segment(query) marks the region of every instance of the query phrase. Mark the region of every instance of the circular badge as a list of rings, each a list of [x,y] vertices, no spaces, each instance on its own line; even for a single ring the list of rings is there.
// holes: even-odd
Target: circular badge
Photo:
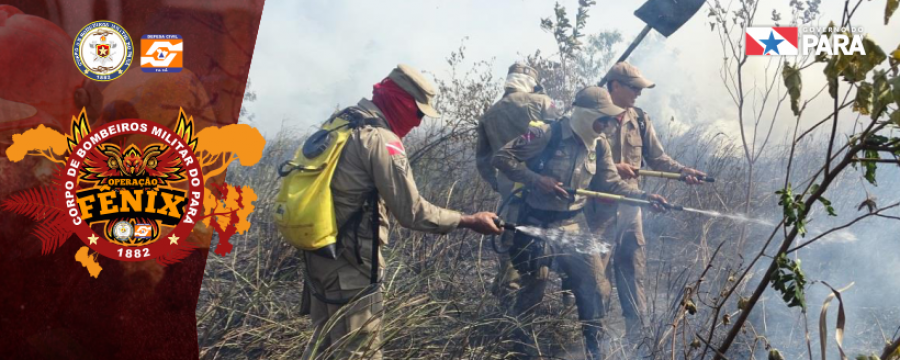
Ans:
[[[133,57],[133,44],[130,36],[124,28],[112,21],[95,21],[87,25],[78,32],[73,44],[73,58],[76,65],[82,74],[91,79],[98,81],[110,81],[122,76],[132,63]]]
[[[115,224],[114,231],[114,235],[115,239],[123,242],[131,239],[134,234],[134,229],[133,225],[129,222],[125,221],[120,221]]]
[[[123,261],[144,261],[193,248],[187,241],[194,226],[203,216],[204,183],[200,165],[193,152],[196,141],[188,134],[177,133],[154,122],[137,119],[124,119],[105,124],[81,137],[74,146],[63,173],[59,198],[65,204],[69,227],[88,247],[106,257]],[[159,143],[144,144],[140,147],[135,144],[127,145],[111,140],[113,136],[136,134],[154,137]],[[105,231],[99,235],[90,227],[96,224],[105,224]],[[192,128],[192,124],[179,123],[178,128]]]

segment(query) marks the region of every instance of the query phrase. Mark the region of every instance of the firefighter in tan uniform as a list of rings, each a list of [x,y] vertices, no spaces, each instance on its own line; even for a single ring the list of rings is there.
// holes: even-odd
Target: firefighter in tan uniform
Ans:
[[[416,69],[400,64],[381,82],[375,85],[372,100],[363,99],[355,106],[344,110],[363,118],[365,125],[353,131],[342,152],[331,185],[337,221],[342,230],[339,234],[342,246],[338,258],[334,260],[308,252],[303,252],[308,274],[307,278],[309,311],[316,329],[303,358],[310,359],[321,354],[330,345],[336,359],[380,359],[380,315],[382,304],[381,285],[372,277],[374,240],[386,245],[388,238],[388,213],[392,214],[402,226],[415,230],[443,234],[458,228],[468,228],[483,234],[500,234],[501,230],[495,225],[496,214],[487,212],[465,215],[433,205],[420,196],[411,172],[401,138],[420,123],[425,114],[434,118],[440,116],[431,105],[435,92],[430,84]],[[374,263],[382,264],[380,252]],[[380,280],[380,269],[373,273]]]
[[[612,67],[607,76],[607,88],[614,104],[627,110],[618,121],[606,123],[602,130],[608,141],[617,170],[622,179],[639,188],[639,181],[635,173],[642,166],[642,158],[653,170],[685,173],[688,184],[700,184],[696,177],[705,173],[684,166],[666,154],[648,116],[640,109],[634,107],[634,102],[644,88],[652,88],[656,85],[643,77],[636,67],[621,61]],[[646,260],[644,252],[645,240],[642,232],[641,207],[623,204],[618,205],[592,201],[585,210],[594,231],[603,234],[605,238],[616,239],[616,245],[611,263],[615,277],[617,291],[626,322],[626,336],[632,340],[638,340],[643,327],[642,318],[646,309],[646,299],[643,281]],[[599,191],[603,184],[597,183],[591,185],[591,189]]]
[[[507,203],[506,207],[500,216],[507,219],[516,219],[521,196],[509,199],[515,184],[494,168],[491,162],[496,151],[517,137],[527,132],[530,124],[555,121],[557,116],[552,100],[546,95],[539,93],[539,76],[536,69],[521,63],[516,63],[509,67],[504,96],[490,108],[479,120],[477,127],[476,165],[481,177],[496,191],[500,193],[502,202]],[[511,264],[508,252],[500,252],[500,267],[492,289],[504,302],[508,302],[507,295],[519,288],[519,274]],[[503,248],[509,248],[512,241],[512,233],[504,233],[500,242]]]
[[[553,124],[530,128],[528,132],[501,148],[493,158],[493,164],[511,180],[524,184],[531,189],[520,209],[518,224],[560,229],[566,233],[579,234],[590,234],[583,211],[587,199],[579,195],[572,198],[562,187],[585,188],[592,183],[599,185],[604,191],[631,197],[666,202],[659,195],[649,195],[622,180],[615,169],[609,148],[600,131],[601,123],[615,120],[625,110],[613,104],[606,90],[595,86],[580,92],[576,99],[572,115]],[[510,254],[513,263],[522,276],[523,287],[518,293],[515,309],[523,324],[530,322],[524,317],[541,302],[545,290],[549,283],[549,269],[556,267],[568,275],[578,310],[587,349],[593,358],[600,358],[600,338],[603,333],[604,302],[608,299],[610,287],[603,271],[609,254],[587,251],[592,244],[576,244],[574,249],[567,244],[529,236],[521,232],[516,232]],[[527,324],[517,330],[517,353],[527,353],[531,338]]]

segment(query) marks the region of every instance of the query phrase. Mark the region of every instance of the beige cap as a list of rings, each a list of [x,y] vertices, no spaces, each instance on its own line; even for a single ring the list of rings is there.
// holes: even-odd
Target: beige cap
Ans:
[[[617,116],[626,110],[614,104],[608,91],[604,88],[597,86],[590,86],[583,89],[576,94],[574,105],[578,107],[593,109],[598,111],[607,116]]]
[[[607,81],[611,81],[615,80],[635,87],[644,88],[651,88],[655,87],[655,84],[642,76],[639,70],[626,62],[620,62],[611,67],[607,76]]]
[[[521,62],[517,62],[509,67],[508,74],[517,73],[524,74],[532,77],[534,80],[539,82],[539,74],[537,70],[532,67],[525,64]]]
[[[413,96],[419,109],[426,115],[433,118],[442,116],[432,106],[434,97],[436,92],[431,83],[416,69],[404,64],[399,64],[387,77],[409,94]]]

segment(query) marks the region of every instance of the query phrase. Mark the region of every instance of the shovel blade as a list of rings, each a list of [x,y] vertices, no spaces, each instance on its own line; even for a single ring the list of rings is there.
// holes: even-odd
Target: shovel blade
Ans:
[[[649,0],[637,10],[634,12],[636,16],[665,37],[668,37],[676,31],[692,17],[702,6],[706,0]]]

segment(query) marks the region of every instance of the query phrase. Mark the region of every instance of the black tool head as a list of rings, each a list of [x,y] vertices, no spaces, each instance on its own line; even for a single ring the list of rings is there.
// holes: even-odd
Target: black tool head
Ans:
[[[700,8],[705,2],[705,0],[649,0],[635,12],[636,16],[661,34],[667,37],[676,31],[692,17]]]

